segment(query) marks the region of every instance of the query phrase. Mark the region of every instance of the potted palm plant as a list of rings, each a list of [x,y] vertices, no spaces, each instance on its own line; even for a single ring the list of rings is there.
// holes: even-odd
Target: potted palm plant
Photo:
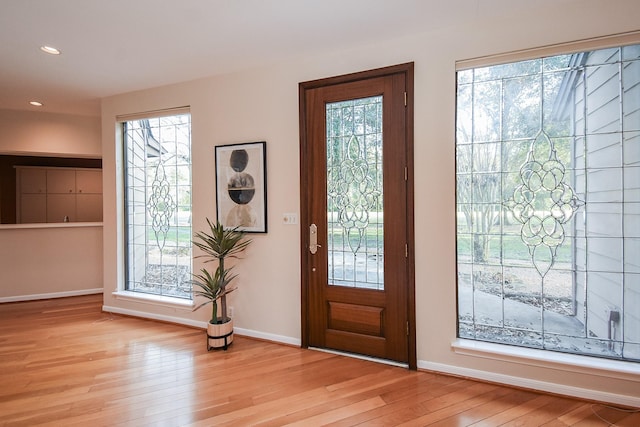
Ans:
[[[237,258],[250,244],[251,240],[245,239],[245,233],[236,228],[227,229],[218,221],[214,224],[207,217],[207,223],[209,227],[209,232],[197,232],[193,243],[205,253],[197,258],[206,258],[205,263],[217,260],[217,267],[213,274],[206,268],[202,268],[199,274],[194,274],[192,284],[198,288],[193,291],[195,296],[204,297],[205,301],[195,307],[194,311],[208,304],[212,304],[212,315],[207,328],[207,349],[222,348],[226,349],[233,340],[233,320],[228,316],[226,296],[237,288],[229,285],[238,276],[232,273],[233,267],[225,266],[225,258]],[[221,307],[221,312],[218,316],[218,300]]]

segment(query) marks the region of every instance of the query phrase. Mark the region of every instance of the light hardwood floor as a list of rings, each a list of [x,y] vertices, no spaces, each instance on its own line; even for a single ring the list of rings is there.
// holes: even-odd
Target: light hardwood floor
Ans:
[[[602,405],[426,372],[418,372],[331,354],[238,337],[228,351],[206,351],[204,331],[181,326],[101,313],[101,295],[20,303],[0,304],[0,425],[101,426],[183,426],[253,425],[274,426],[286,425],[385,426],[397,425],[484,426],[510,425],[515,426],[605,426],[606,420],[618,426],[640,426],[640,413],[625,412]]]

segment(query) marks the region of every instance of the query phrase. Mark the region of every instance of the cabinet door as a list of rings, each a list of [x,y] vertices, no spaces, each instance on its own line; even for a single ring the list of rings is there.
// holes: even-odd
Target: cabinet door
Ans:
[[[75,175],[76,170],[62,169],[57,170],[53,169],[47,169],[47,193],[63,194],[76,193],[76,187],[75,183],[76,179]]]
[[[18,219],[18,223],[43,223],[47,222],[46,207],[46,194],[22,194],[20,197],[20,215]]]
[[[102,222],[103,219],[102,214],[102,194],[76,194],[76,208],[77,216],[76,221],[81,222]]]
[[[18,191],[19,193],[40,194],[44,194],[47,188],[46,181],[46,169],[19,169],[19,186]]]
[[[76,187],[77,193],[102,194],[102,174],[101,170],[76,170]]]
[[[63,223],[66,216],[69,222],[76,222],[76,194],[47,194],[47,203],[46,201],[47,213],[46,217],[48,223]]]

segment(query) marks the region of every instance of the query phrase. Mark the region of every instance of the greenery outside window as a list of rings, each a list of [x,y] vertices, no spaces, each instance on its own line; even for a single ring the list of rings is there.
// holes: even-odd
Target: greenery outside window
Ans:
[[[640,361],[640,160],[640,46],[634,45],[575,53],[457,71],[456,185],[458,296],[458,336],[462,338],[630,361]]]
[[[123,122],[124,157],[126,262],[125,289],[129,291],[187,299],[192,299],[190,282],[192,269],[191,220],[191,121],[189,112],[172,112],[173,115],[162,115]]]

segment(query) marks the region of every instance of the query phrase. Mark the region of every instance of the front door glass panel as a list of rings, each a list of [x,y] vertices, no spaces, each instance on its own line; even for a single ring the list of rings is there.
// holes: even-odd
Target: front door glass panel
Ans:
[[[383,142],[382,95],[326,104],[327,178],[327,207],[328,285],[379,290],[384,290],[383,178],[382,153]]]

